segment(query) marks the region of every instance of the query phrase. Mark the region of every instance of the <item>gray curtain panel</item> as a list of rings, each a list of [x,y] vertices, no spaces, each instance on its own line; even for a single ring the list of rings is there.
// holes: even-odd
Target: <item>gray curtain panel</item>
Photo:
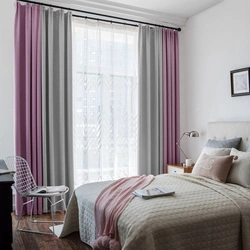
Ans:
[[[51,8],[43,8],[42,15],[42,76],[42,101],[43,105],[42,109],[43,123],[43,179],[44,185],[60,185],[65,184],[71,189],[67,196],[67,202],[70,196],[74,189],[73,168],[73,160],[72,111],[72,38],[71,21],[72,15],[68,12],[66,13],[62,10],[55,11]],[[46,202],[43,208],[44,212],[48,211]]]
[[[163,145],[162,141],[163,136],[162,97],[162,29],[157,27],[153,28],[148,26],[139,26],[139,52],[138,56],[139,66],[138,80],[139,88],[139,115],[138,158],[138,166],[139,174],[152,174],[156,175],[162,173],[163,169]]]

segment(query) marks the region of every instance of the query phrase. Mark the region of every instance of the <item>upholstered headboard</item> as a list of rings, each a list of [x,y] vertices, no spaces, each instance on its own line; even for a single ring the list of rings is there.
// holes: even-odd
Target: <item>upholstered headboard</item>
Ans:
[[[207,134],[207,139],[214,139],[219,140],[236,138],[237,137],[241,137],[242,139],[238,150],[245,151],[248,143],[250,139],[250,121],[242,121],[240,122],[210,122],[208,123]]]

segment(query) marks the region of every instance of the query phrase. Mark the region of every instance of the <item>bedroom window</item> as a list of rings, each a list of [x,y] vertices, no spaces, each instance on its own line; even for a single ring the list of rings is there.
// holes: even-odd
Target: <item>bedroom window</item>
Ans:
[[[138,28],[129,27],[125,26],[73,18],[73,100],[74,166],[75,188],[84,183],[116,179],[137,174],[137,144],[138,112],[137,103],[138,99],[137,54],[137,46]]]

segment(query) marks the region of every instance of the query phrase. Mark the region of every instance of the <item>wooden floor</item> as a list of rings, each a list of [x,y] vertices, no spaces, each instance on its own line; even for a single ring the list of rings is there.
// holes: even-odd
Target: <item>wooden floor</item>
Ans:
[[[81,240],[78,232],[70,234],[70,235],[63,238],[59,238],[54,235],[45,235],[32,233],[22,232],[16,230],[17,219],[15,215],[12,213],[13,233],[13,250],[53,250],[92,250],[92,248],[84,244]],[[32,223],[32,228],[41,230],[45,230],[49,233],[51,231],[47,228],[51,225],[48,223]],[[19,225],[27,227],[29,219],[30,218],[25,216],[25,219],[21,220]],[[63,219],[63,214],[57,211],[56,215],[57,219]],[[39,215],[39,219],[48,219],[50,215],[44,214],[46,215]]]

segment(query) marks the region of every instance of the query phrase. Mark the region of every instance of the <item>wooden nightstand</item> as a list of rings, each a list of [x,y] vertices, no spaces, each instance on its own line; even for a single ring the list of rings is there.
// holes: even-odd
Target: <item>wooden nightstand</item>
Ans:
[[[168,164],[165,166],[164,173],[174,174],[174,173],[176,174],[191,173],[193,168],[193,166],[189,167],[185,167],[185,168],[180,164]]]

